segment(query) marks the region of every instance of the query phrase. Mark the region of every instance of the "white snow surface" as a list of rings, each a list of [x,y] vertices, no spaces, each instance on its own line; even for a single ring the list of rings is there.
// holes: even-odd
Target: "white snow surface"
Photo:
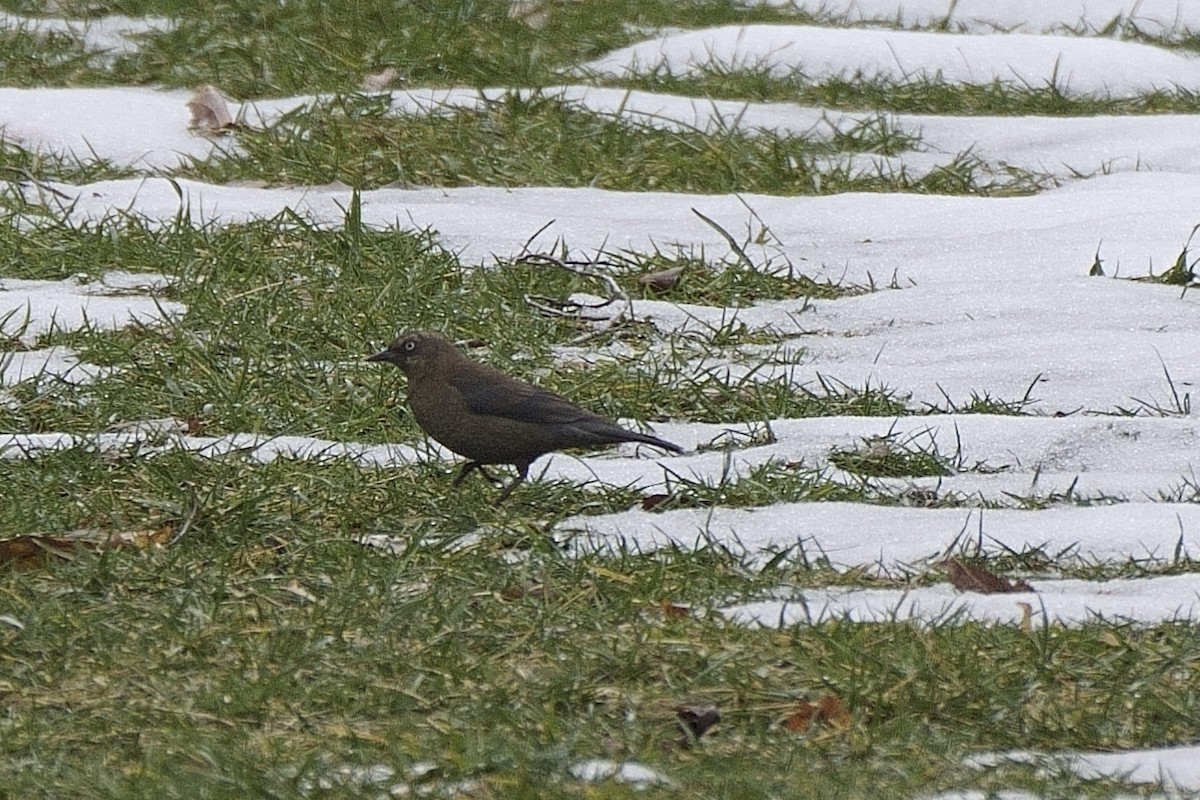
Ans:
[[[32,344],[41,336],[54,331],[72,331],[87,326],[99,330],[123,327],[132,322],[152,323],[185,313],[186,309],[182,304],[136,293],[138,289],[159,288],[165,283],[161,275],[110,272],[97,281],[82,282],[76,278],[59,281],[0,279],[0,337],[14,336],[23,344]],[[62,350],[47,355],[47,361],[64,357]]]
[[[648,766],[634,762],[618,762],[606,759],[590,759],[572,764],[568,770],[571,776],[584,783],[595,783],[607,780],[627,784],[638,790],[644,790],[655,786],[674,787],[674,782],[662,773]]]
[[[67,157],[85,163],[101,160],[116,166],[152,171],[175,169],[195,159],[205,159],[226,149],[236,149],[236,139],[223,136],[206,136],[188,129],[191,114],[186,105],[193,93],[188,91],[127,87],[81,88],[20,88],[0,87],[0,131],[5,139],[37,152]],[[229,103],[231,116],[257,126],[268,124],[282,114],[313,101],[311,95],[244,105]]]
[[[112,56],[136,52],[139,46],[136,37],[140,35],[169,31],[173,26],[171,19],[160,17],[133,17],[114,15],[84,20],[53,17],[30,17],[0,11],[0,28],[42,35],[58,34],[68,36],[79,41],[84,49],[101,55]]]
[[[935,619],[939,624],[973,622],[1020,624],[1028,612],[1031,624],[1078,625],[1099,619],[1145,623],[1200,618],[1200,575],[1181,575],[1166,577],[1102,581],[1032,579],[1033,592],[987,594],[961,593],[947,584],[909,589],[815,589],[780,591],[777,598],[736,605],[720,612],[736,623],[775,628],[845,619],[860,622],[909,621],[924,623]]]
[[[917,508],[844,503],[784,503],[754,508],[720,507],[653,512],[634,510],[608,515],[573,518],[559,527],[560,533],[573,536],[572,546],[583,552],[615,552],[622,549],[648,553],[665,546],[687,550],[715,546],[761,564],[787,549],[794,557],[823,558],[836,568],[872,567],[882,573],[920,567],[969,547],[989,556],[1038,549],[1052,556],[1076,557],[1091,563],[1127,563],[1130,559],[1151,564],[1169,563],[1179,551],[1195,556],[1200,550],[1200,505],[1130,502],[1104,506],[1054,506],[1038,511],[1007,509]],[[863,609],[872,614],[880,605],[874,601]]]
[[[672,31],[616,51],[581,66],[580,73],[620,78],[662,72],[674,75],[693,75],[715,67],[725,70],[764,70],[779,77],[799,73],[808,81],[821,82],[836,79],[898,82],[941,81],[952,84],[986,85],[996,82],[1031,88],[1057,87],[1065,95],[1127,97],[1151,91],[1182,89],[1195,92],[1200,85],[1200,59],[1151,45],[1109,39],[1013,34],[991,36],[904,31],[777,25],[743,25],[688,31]]]
[[[49,376],[77,384],[89,382],[102,372],[97,367],[80,362],[76,354],[69,348],[61,346],[28,350],[22,350],[0,353],[0,387],[9,386],[41,376]]]
[[[995,766],[1006,762],[1055,766],[1073,771],[1085,780],[1106,779],[1120,780],[1131,783],[1154,784],[1162,783],[1170,792],[1200,793],[1200,746],[1187,746],[1116,752],[1078,752],[1056,753],[1016,752],[983,755],[972,758],[968,763],[973,766],[983,768]]]
[[[268,463],[280,457],[320,461],[349,458],[364,466],[399,466],[413,463],[422,458],[436,457],[444,451],[406,445],[349,443],[294,436],[270,436],[242,433],[218,437],[182,436],[170,429],[181,426],[164,425],[162,420],[124,423],[125,430],[91,435],[76,435],[60,433],[38,434],[0,434],[0,457],[19,458],[50,451],[84,447],[102,453],[133,453],[149,456],[176,449],[192,451],[203,457],[215,457],[238,453],[261,463]]]
[[[831,22],[855,24],[872,23],[902,27],[923,27],[944,26],[950,30],[981,33],[1045,33],[1102,34],[1108,29],[1136,31],[1155,37],[1173,38],[1200,30],[1200,5],[1186,0],[1071,0],[1067,2],[1049,2],[1045,0],[900,0],[751,0],[745,5],[780,7],[817,16]]]

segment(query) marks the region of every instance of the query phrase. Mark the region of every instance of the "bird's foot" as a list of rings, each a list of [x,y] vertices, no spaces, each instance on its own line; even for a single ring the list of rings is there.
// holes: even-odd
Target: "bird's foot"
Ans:
[[[514,490],[519,485],[527,478],[529,465],[527,464],[517,464],[517,475],[501,492],[492,505],[497,508]]]
[[[498,507],[502,504],[504,500],[508,498],[516,487],[522,482],[522,479],[518,477],[508,484],[501,492],[493,503],[493,507]]]
[[[490,481],[495,482],[486,471],[481,463],[474,461],[467,461],[461,468],[452,482],[452,486],[456,487],[460,485],[471,472],[478,470]]]

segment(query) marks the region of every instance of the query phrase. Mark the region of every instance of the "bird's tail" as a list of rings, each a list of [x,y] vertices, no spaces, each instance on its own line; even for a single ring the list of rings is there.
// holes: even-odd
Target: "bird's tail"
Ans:
[[[654,436],[633,431],[623,430],[626,435],[625,441],[645,443],[666,450],[677,453],[683,452],[683,448],[673,443]]]

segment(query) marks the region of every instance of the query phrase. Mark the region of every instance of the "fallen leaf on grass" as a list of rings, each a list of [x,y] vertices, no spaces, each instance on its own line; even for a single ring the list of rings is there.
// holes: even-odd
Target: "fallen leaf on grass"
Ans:
[[[642,275],[637,279],[639,284],[643,285],[656,292],[664,293],[676,287],[681,279],[683,272],[683,267],[675,267]]]
[[[616,582],[628,585],[634,584],[635,580],[630,576],[602,567],[593,565],[587,567],[587,572],[598,577],[603,577]]]
[[[389,66],[377,73],[365,75],[360,82],[360,88],[366,91],[381,91],[386,89],[394,83],[399,75],[398,71],[395,67]]]
[[[549,15],[545,5],[537,0],[516,0],[509,4],[507,15],[511,19],[522,23],[532,30],[539,30],[545,27],[548,20]]]
[[[827,724],[840,729],[848,728],[852,722],[851,715],[839,698],[833,695],[826,695],[817,701],[802,701],[795,710],[784,719],[783,724],[787,730],[796,733],[806,732],[818,724]]]
[[[292,580],[287,584],[282,587],[284,591],[288,592],[298,598],[308,602],[318,602],[318,597],[311,592],[296,580]]]
[[[500,591],[500,598],[510,602],[518,600],[526,596],[536,598],[543,597],[545,592],[543,584],[513,584]]]
[[[667,619],[681,619],[690,617],[693,611],[690,607],[674,604],[666,600],[659,601],[659,609],[663,617]]]
[[[690,707],[682,706],[675,709],[680,729],[689,737],[683,744],[689,744],[693,741],[700,739],[708,730],[721,721],[722,717],[718,709],[711,706]]]
[[[651,510],[672,499],[670,494],[652,494],[644,497],[641,502],[641,506],[643,510]]]
[[[215,86],[207,84],[200,87],[186,104],[191,114],[189,128],[205,133],[225,133],[236,126],[225,100]]]
[[[965,563],[956,558],[949,558],[942,562],[949,574],[950,583],[958,590],[987,594],[1029,592],[1035,591],[1032,586],[1022,579],[1009,580],[1001,577],[980,566]]]
[[[122,531],[115,532],[92,529],[85,529],[74,531],[58,536],[22,536],[0,542],[0,565],[14,571],[24,571],[40,568],[56,559],[69,559],[78,549],[95,552],[111,548],[135,548],[162,547],[170,541],[174,529],[168,525],[154,530]]]
[[[41,567],[53,557],[64,557],[75,549],[74,544],[62,538],[22,536],[0,542],[0,563],[14,571],[25,571]]]

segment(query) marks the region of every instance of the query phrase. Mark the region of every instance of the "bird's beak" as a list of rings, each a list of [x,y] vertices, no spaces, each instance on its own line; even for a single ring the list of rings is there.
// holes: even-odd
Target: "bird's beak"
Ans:
[[[365,359],[369,362],[389,362],[393,360],[391,350],[383,350],[370,356]]]

